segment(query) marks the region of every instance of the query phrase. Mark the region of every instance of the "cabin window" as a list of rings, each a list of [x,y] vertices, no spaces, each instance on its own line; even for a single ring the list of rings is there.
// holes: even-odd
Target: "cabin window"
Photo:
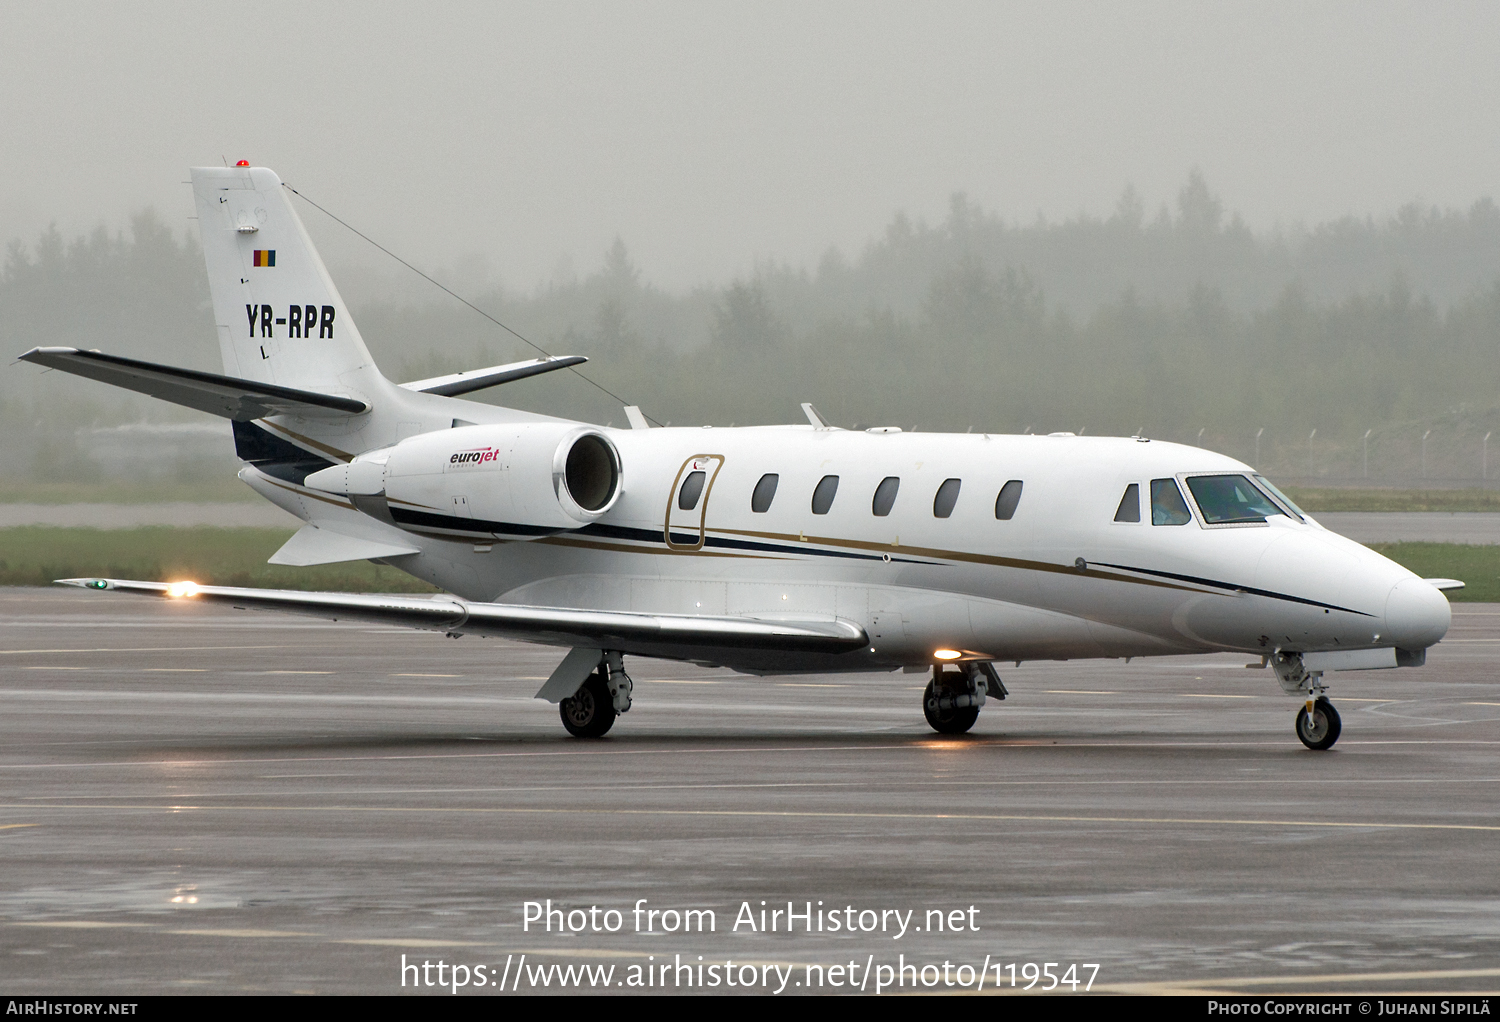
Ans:
[[[900,481],[899,477],[886,477],[877,487],[872,502],[872,512],[874,516],[884,517],[889,515],[892,509],[899,489]]]
[[[694,510],[702,493],[706,478],[705,471],[692,471],[683,482],[679,492],[678,501],[678,508],[685,511]]]
[[[944,481],[939,487],[934,499],[933,510],[934,516],[938,518],[947,518],[951,516],[957,501],[961,486],[961,479],[951,478]]]
[[[1191,521],[1191,515],[1175,480],[1170,478],[1151,480],[1152,525],[1183,525]]]
[[[1002,488],[997,496],[995,507],[995,516],[997,520],[1011,520],[1016,510],[1022,494],[1023,482],[1018,480],[1010,480]]]
[[[760,478],[752,493],[752,512],[757,513],[764,513],[768,511],[774,498],[779,480],[779,474],[767,473]]]
[[[1131,482],[1126,489],[1114,517],[1114,522],[1139,523],[1141,519],[1140,506],[1139,485]]]
[[[1187,483],[1207,524],[1264,523],[1269,516],[1282,515],[1282,510],[1242,474],[1188,477]]]
[[[815,489],[811,504],[812,512],[820,516],[828,513],[834,500],[840,478],[836,475],[827,475],[822,478]]]

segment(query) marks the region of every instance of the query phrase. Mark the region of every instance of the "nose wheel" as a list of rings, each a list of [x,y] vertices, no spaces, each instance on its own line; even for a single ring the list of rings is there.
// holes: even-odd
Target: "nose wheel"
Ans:
[[[1341,733],[1341,718],[1329,700],[1320,696],[1312,703],[1311,710],[1305,705],[1298,710],[1295,721],[1295,730],[1298,738],[1310,749],[1322,751],[1331,748],[1337,741]]]

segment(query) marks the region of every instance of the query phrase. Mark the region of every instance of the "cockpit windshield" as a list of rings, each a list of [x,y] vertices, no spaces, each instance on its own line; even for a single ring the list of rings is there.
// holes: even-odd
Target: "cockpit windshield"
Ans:
[[[1285,514],[1271,499],[1244,476],[1235,474],[1188,477],[1186,481],[1203,516],[1204,522],[1210,525],[1225,524],[1264,523],[1269,516]]]
[[[1268,492],[1280,502],[1283,506],[1291,511],[1293,515],[1301,519],[1305,519],[1305,513],[1278,488],[1262,475],[1257,474],[1252,479],[1264,490]]]

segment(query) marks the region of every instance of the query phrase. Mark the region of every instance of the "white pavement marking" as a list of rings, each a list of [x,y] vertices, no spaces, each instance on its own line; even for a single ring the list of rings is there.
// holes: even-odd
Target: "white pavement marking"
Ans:
[[[948,820],[982,822],[1033,822],[1144,825],[1279,827],[1303,829],[1357,829],[1489,832],[1500,833],[1500,825],[1311,820],[1299,819],[1066,815],[1062,814],[993,814],[950,812],[894,812],[686,809],[590,807],[588,816],[820,819],[861,820]],[[503,815],[578,815],[579,807],[413,806],[302,805],[217,806],[176,803],[167,804],[109,805],[82,804],[54,805],[39,802],[20,805],[0,804],[0,809],[124,812],[206,813],[225,812],[250,813],[367,813],[498,816]]]

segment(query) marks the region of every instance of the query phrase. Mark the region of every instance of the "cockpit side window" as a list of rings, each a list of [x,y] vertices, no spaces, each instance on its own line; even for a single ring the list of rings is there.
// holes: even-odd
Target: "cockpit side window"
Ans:
[[[1134,523],[1139,523],[1141,519],[1139,485],[1136,483],[1132,483],[1127,486],[1113,519],[1115,522]]]
[[[1264,523],[1268,517],[1283,514],[1282,510],[1264,493],[1253,485],[1247,477],[1237,474],[1188,477],[1187,482],[1207,525]]]
[[[1191,522],[1191,514],[1175,480],[1170,478],[1151,480],[1152,525],[1182,525]]]

